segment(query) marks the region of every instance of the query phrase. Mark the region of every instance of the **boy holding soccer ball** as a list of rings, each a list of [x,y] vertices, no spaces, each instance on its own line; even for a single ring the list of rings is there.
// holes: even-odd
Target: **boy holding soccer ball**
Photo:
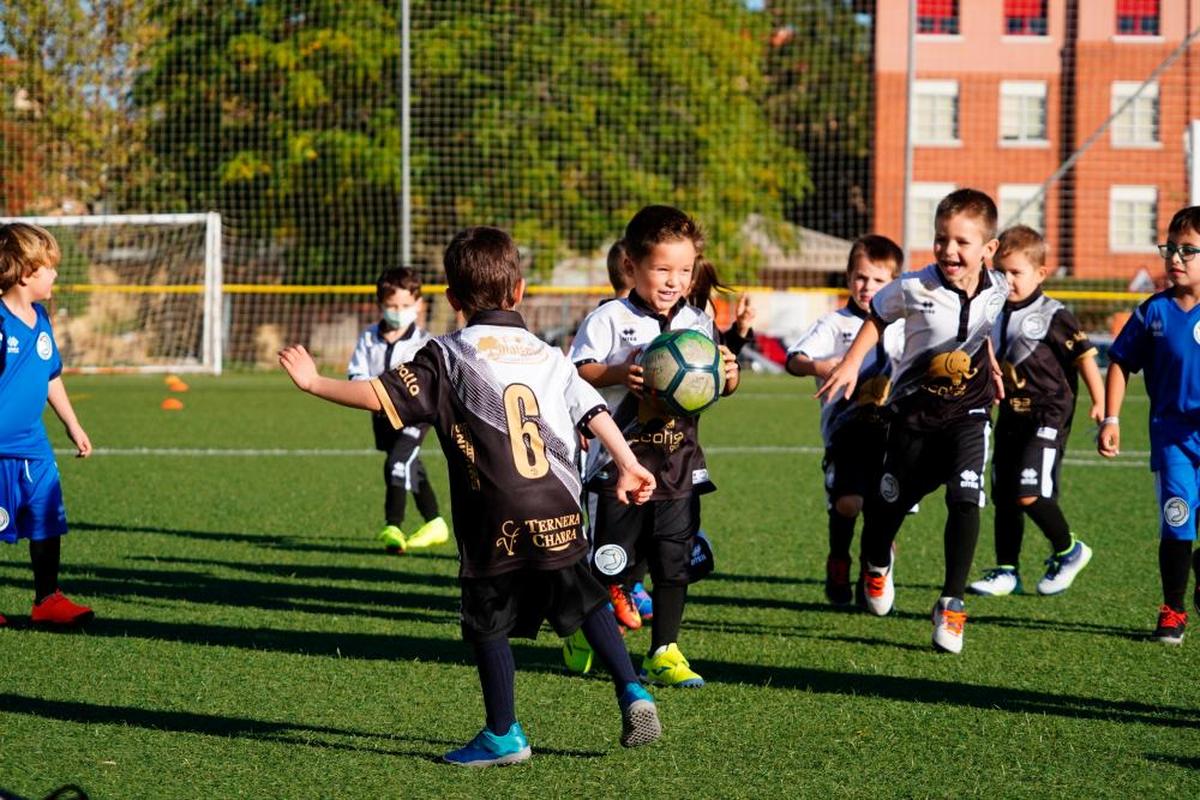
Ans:
[[[623,239],[634,287],[627,297],[602,304],[585,318],[573,342],[570,356],[582,377],[601,391],[615,420],[640,461],[655,475],[657,485],[649,503],[636,507],[621,505],[614,494],[611,455],[607,448],[590,448],[585,476],[586,486],[599,495],[593,525],[593,563],[598,578],[607,585],[618,620],[639,623],[625,583],[630,569],[644,554],[648,561],[653,582],[652,642],[639,674],[648,682],[679,687],[702,687],[703,681],[679,650],[678,641],[686,598],[693,537],[697,529],[693,485],[706,479],[696,417],[672,416],[643,396],[643,370],[635,361],[641,350],[664,331],[694,329],[715,341],[717,336],[711,316],[687,302],[697,261],[703,251],[704,237],[697,223],[685,213],[670,206],[649,206],[638,212],[628,224]],[[739,384],[736,358],[724,347],[725,395],[731,394]]]
[[[532,335],[515,309],[525,290],[517,247],[505,232],[488,226],[462,230],[445,250],[446,298],[468,321],[463,329],[431,340],[412,359],[368,382],[323,378],[302,346],[281,351],[280,362],[300,389],[341,405],[384,412],[394,428],[427,422],[436,429],[448,462],[455,535],[460,555],[461,628],[475,655],[487,717],[486,726],[469,744],[444,755],[449,763],[466,766],[491,766],[527,760],[532,752],[514,712],[514,662],[508,636],[535,637],[544,618],[565,638],[580,629],[613,678],[623,725],[621,744],[630,747],[656,741],[661,731],[653,698],[640,684],[607,603],[606,592],[590,573],[579,498],[582,489],[575,461],[579,430],[596,435],[612,457],[612,492],[615,503],[646,502],[655,486],[654,477],[638,463],[595,389],[582,380],[560,351]]]
[[[33,624],[60,627],[84,623],[94,617],[91,609],[68,600],[58,587],[62,535],[68,530],[58,467],[41,418],[47,402],[63,424],[81,459],[92,453],[91,441],[77,420],[60,374],[63,366],[47,313],[41,303],[50,299],[61,255],[57,242],[46,229],[23,223],[0,224],[0,467],[0,541],[14,543],[27,538],[34,579],[34,601],[30,618]],[[0,626],[7,623],[0,615]]]
[[[891,362],[902,354],[904,343],[904,322],[900,321],[884,330],[882,345],[869,352],[864,360],[853,397],[824,403],[821,413],[821,430],[825,445],[824,470],[827,498],[829,553],[826,564],[825,594],[831,605],[848,606],[855,599],[851,581],[851,546],[856,520],[862,510],[864,500],[878,484],[887,427],[882,408],[888,397]],[[870,303],[875,294],[901,273],[904,253],[891,239],[871,233],[856,240],[848,257],[846,280],[851,293],[845,307],[822,317],[788,350],[787,371],[796,376],[815,376],[819,385],[839,365],[870,313]]]
[[[881,616],[888,614],[894,605],[892,546],[909,507],[942,484],[946,486],[947,519],[944,532],[945,569],[943,586],[932,610],[933,646],[942,652],[961,653],[966,617],[963,598],[979,532],[992,403],[1003,392],[990,340],[1009,292],[1006,278],[984,266],[996,250],[997,209],[993,200],[983,192],[962,188],[942,198],[935,213],[934,263],[921,270],[909,272],[881,289],[871,301],[871,323],[863,325],[842,362],[831,372],[817,396],[852,398],[864,360],[877,347],[888,324],[905,320],[905,349],[892,371],[891,418],[877,502],[868,503],[864,520],[865,596],[868,612]]]
[[[1193,603],[1200,612],[1200,553],[1193,553],[1200,502],[1200,379],[1200,258],[1200,205],[1178,210],[1169,224],[1166,244],[1159,245],[1171,286],[1142,303],[1123,328],[1111,348],[1106,390],[1106,415],[1101,425],[1098,444],[1100,454],[1111,459],[1119,453],[1121,439],[1119,417],[1125,396],[1129,374],[1144,370],[1146,391],[1149,396],[1150,468],[1155,474],[1161,520],[1158,557],[1163,597],[1153,638],[1161,643],[1177,645],[1183,641],[1188,617],[1184,601],[1191,567],[1197,575]]]

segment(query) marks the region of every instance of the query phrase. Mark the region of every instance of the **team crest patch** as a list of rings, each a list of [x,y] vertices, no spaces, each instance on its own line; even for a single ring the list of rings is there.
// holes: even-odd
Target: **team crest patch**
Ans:
[[[1005,301],[1005,295],[993,294],[988,300],[985,306],[985,318],[990,323],[994,322],[1000,314]]]
[[[1193,329],[1193,337],[1196,342],[1200,345],[1200,322],[1197,322]]]
[[[628,562],[628,556],[626,552],[621,546],[614,544],[608,544],[600,547],[596,550],[593,559],[596,567],[602,574],[612,576],[621,573],[625,568]]]
[[[10,516],[6,509],[0,506],[0,531],[4,530],[8,527],[10,520]]]
[[[899,483],[895,476],[890,473],[884,473],[880,482],[880,495],[885,502],[891,503],[896,501],[899,496]]]
[[[1046,314],[1038,313],[1034,313],[1025,317],[1022,321],[1020,327],[1022,335],[1029,339],[1040,340],[1047,334],[1049,327],[1049,319]]]
[[[48,333],[44,331],[38,335],[36,343],[36,351],[39,357],[43,360],[49,360],[53,351],[53,347],[51,339]]]
[[[1179,497],[1172,497],[1166,501],[1163,507],[1163,517],[1169,526],[1174,527],[1178,527],[1184,525],[1189,520],[1190,514],[1190,508],[1187,502]]]

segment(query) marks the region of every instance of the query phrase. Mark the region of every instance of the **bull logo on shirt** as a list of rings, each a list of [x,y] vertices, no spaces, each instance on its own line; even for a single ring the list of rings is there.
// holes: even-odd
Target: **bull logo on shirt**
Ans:
[[[507,520],[502,524],[501,531],[501,536],[495,541],[495,546],[499,548],[503,548],[507,556],[511,557],[515,555],[516,543],[521,531],[520,524],[512,520]]]
[[[974,377],[978,372],[978,368],[971,370],[971,358],[966,352],[958,350],[939,353],[932,358],[927,369],[927,378],[931,382],[923,387],[931,393],[941,396],[957,397],[965,393],[966,389],[964,382]]]
[[[887,375],[877,375],[860,383],[855,394],[855,401],[857,406],[872,406],[881,407],[885,404],[890,393],[891,382]]]
[[[1027,381],[1019,376],[1017,371],[1015,365],[1008,361],[1001,363],[1001,368],[1005,389],[1007,391],[1017,390],[1025,388]]]

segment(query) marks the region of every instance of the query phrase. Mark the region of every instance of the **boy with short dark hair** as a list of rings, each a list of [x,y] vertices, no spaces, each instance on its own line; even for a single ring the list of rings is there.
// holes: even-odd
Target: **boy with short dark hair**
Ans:
[[[448,460],[455,534],[460,554],[461,630],[475,652],[488,724],[468,745],[445,754],[447,762],[467,766],[490,766],[526,761],[532,752],[514,712],[514,662],[508,636],[534,637],[545,618],[563,638],[582,628],[592,648],[613,677],[623,723],[622,746],[637,746],[657,740],[661,731],[653,699],[639,683],[607,604],[605,591],[590,574],[579,499],[582,488],[574,460],[579,430],[595,434],[614,457],[614,490],[619,501],[645,502],[655,487],[654,478],[636,460],[597,393],[580,378],[561,352],[532,335],[515,309],[525,291],[516,244],[503,230],[476,226],[459,232],[445,251],[446,298],[468,321],[462,330],[432,339],[412,360],[366,383],[322,378],[302,346],[282,350],[279,360],[299,388],[331,402],[385,413],[395,429],[414,423],[432,423]]]
[[[1189,618],[1184,603],[1190,565],[1197,575],[1193,604],[1200,610],[1200,554],[1192,554],[1200,505],[1200,363],[1200,320],[1197,313],[1200,295],[1200,205],[1180,209],[1171,220],[1166,243],[1159,246],[1171,286],[1142,303],[1127,322],[1110,349],[1106,391],[1106,414],[1100,429],[1098,448],[1102,457],[1116,457],[1120,447],[1119,416],[1125,395],[1129,374],[1144,370],[1146,391],[1149,396],[1150,469],[1155,473],[1160,513],[1159,569],[1164,597],[1153,638],[1165,644],[1181,644]]]
[[[998,563],[968,588],[974,595],[999,596],[1021,591],[1019,557],[1026,514],[1037,524],[1052,546],[1046,572],[1037,585],[1038,594],[1051,595],[1066,591],[1091,558],[1092,550],[1072,534],[1058,502],[1060,466],[1070,432],[1080,372],[1092,397],[1091,416],[1098,424],[1103,416],[1103,384],[1095,358],[1097,352],[1067,307],[1043,294],[1041,285],[1047,276],[1045,239],[1035,230],[1020,224],[1001,234],[994,265],[1006,276],[1010,289],[998,329],[995,348],[1004,379],[1004,397],[997,420],[993,466],[993,497],[995,512],[995,550]]]
[[[864,359],[853,398],[837,399],[822,405],[821,429],[826,451],[822,465],[827,498],[829,552],[826,564],[825,594],[831,605],[846,606],[853,602],[850,549],[856,521],[865,500],[878,484],[888,426],[882,411],[889,393],[891,362],[902,354],[904,343],[904,324],[902,320],[884,330],[882,345],[874,348]],[[788,349],[787,370],[795,376],[816,376],[818,387],[841,362],[870,313],[870,303],[875,294],[901,273],[905,254],[890,238],[870,233],[855,241],[847,259],[846,280],[850,295],[845,307],[823,316]]]
[[[57,463],[41,417],[48,403],[63,424],[81,459],[92,453],[91,441],[77,419],[61,376],[63,366],[47,312],[41,303],[50,299],[62,252],[52,235],[41,227],[24,223],[0,224],[0,540],[13,544],[27,538],[34,579],[34,601],[30,620],[36,625],[62,627],[80,624],[93,618],[93,609],[71,602],[58,587],[62,538],[68,527]],[[0,615],[0,627],[7,622]]]
[[[905,320],[905,349],[893,368],[890,425],[877,502],[868,504],[863,535],[866,559],[865,590],[868,612],[881,616],[891,612],[895,596],[892,568],[892,545],[909,507],[944,483],[948,514],[944,532],[946,562],[943,586],[932,612],[934,648],[942,652],[961,653],[966,616],[962,600],[979,532],[980,509],[985,503],[984,481],[993,399],[1002,392],[990,340],[1009,290],[1005,277],[985,267],[996,248],[997,209],[993,200],[980,190],[960,189],[942,199],[935,213],[934,263],[921,270],[909,272],[877,292],[871,303],[871,325],[864,324],[842,363],[834,369],[817,394],[831,398],[852,396],[865,355],[876,347],[886,326],[901,319]]]
[[[437,500],[420,457],[420,447],[429,428],[428,424],[412,425],[396,430],[382,413],[372,414],[372,425],[376,448],[387,454],[384,465],[385,499],[385,526],[376,536],[389,552],[398,553],[444,543],[449,539],[448,525],[440,515]],[[382,318],[361,333],[348,366],[348,379],[367,381],[411,360],[431,336],[417,325],[422,304],[420,279],[413,269],[398,267],[385,270],[376,282],[376,295]],[[402,531],[408,492],[413,494],[418,510],[426,522],[408,537]]]

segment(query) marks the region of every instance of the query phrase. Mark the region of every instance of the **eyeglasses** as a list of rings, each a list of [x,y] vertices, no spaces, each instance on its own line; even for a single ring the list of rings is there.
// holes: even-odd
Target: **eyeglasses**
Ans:
[[[1200,253],[1200,248],[1188,245],[1178,245],[1172,242],[1158,245],[1158,250],[1162,258],[1169,261],[1173,259],[1175,255],[1178,255],[1181,262],[1189,262]]]

